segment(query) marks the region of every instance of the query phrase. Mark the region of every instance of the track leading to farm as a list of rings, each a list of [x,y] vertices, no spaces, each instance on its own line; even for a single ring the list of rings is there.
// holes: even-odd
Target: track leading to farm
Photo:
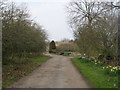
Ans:
[[[28,75],[24,77],[17,82],[10,86],[10,88],[90,88],[90,87],[85,80],[81,75],[76,69],[70,60],[70,58],[65,56],[55,55],[51,55],[53,58],[50,59],[46,62],[31,73]]]

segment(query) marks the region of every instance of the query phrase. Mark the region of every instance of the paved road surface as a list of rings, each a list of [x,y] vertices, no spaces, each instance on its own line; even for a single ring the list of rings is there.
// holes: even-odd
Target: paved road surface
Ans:
[[[76,69],[70,60],[70,58],[65,56],[56,55],[52,55],[53,58],[50,59],[41,66],[39,67],[27,76],[24,77],[14,84],[9,87],[11,88],[90,88],[90,87],[86,82],[79,72]]]

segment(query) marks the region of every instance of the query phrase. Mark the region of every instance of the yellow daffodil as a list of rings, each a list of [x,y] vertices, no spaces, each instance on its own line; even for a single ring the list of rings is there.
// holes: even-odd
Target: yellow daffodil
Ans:
[[[103,70],[105,67],[102,67]]]
[[[108,66],[111,68],[113,66]]]
[[[112,68],[111,71],[114,71]]]
[[[105,67],[108,68],[108,67],[109,66]]]
[[[113,69],[117,69],[117,67],[113,67]]]

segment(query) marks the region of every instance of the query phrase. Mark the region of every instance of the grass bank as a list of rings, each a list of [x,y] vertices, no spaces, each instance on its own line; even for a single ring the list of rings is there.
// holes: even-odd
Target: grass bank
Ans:
[[[101,68],[102,63],[101,66],[99,63],[99,65],[85,61],[85,59],[79,58],[72,58],[72,61],[73,63],[83,75],[86,79],[88,79],[89,82],[96,88],[118,88],[118,75],[113,75],[105,74],[105,73]]]
[[[20,79],[22,77],[26,75],[31,72],[39,66],[44,62],[48,60],[50,57],[46,56],[42,56],[38,57],[34,57],[24,58],[19,58],[17,57],[12,60],[6,62],[8,63],[2,66],[2,79],[3,77],[2,83],[2,87],[5,88],[12,84],[16,81]]]

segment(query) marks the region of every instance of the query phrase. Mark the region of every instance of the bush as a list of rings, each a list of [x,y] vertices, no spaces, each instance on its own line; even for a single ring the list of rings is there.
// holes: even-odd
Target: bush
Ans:
[[[15,3],[11,3],[4,5],[2,12],[3,12],[2,15],[3,18],[2,19],[3,26],[2,27],[3,30],[2,35],[2,51],[4,63],[6,59],[13,58],[17,56],[18,57],[25,57],[29,54],[27,53],[32,53],[32,55],[39,55],[43,53],[46,49],[46,42],[47,36],[44,30],[42,30],[41,26],[37,25],[39,24],[34,23],[33,24],[31,20],[28,20],[29,16],[29,14],[25,8],[23,10],[23,7],[17,7]]]

